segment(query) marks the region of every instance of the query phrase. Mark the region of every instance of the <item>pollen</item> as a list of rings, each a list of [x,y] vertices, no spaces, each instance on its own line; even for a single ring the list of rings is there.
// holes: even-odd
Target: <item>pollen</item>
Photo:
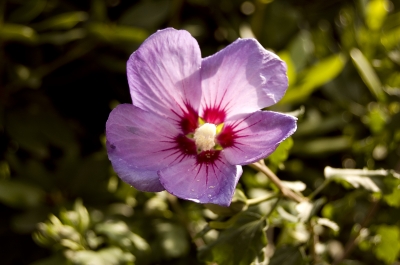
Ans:
[[[195,130],[194,137],[195,143],[198,149],[202,150],[200,151],[205,151],[210,150],[216,145],[215,141],[215,137],[217,132],[217,128],[215,124],[205,123]]]

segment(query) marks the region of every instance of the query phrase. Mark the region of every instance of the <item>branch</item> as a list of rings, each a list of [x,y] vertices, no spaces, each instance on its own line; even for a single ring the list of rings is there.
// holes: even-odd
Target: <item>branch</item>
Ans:
[[[262,160],[260,161],[249,165],[249,166],[263,173],[276,185],[283,195],[284,196],[297,202],[302,202],[308,200],[294,192],[283,184],[279,178],[266,166]]]

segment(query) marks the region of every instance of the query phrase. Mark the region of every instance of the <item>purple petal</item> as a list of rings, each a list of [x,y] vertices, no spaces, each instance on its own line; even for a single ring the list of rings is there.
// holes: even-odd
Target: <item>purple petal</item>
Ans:
[[[127,161],[120,159],[114,155],[109,153],[109,159],[111,160],[114,170],[123,181],[131,185],[137,189],[142,191],[153,192],[158,192],[164,190],[164,187],[161,185],[157,171],[138,169],[133,165],[129,164]],[[107,149],[111,148],[107,143]]]
[[[204,117],[205,112],[211,110],[216,113],[222,110],[226,115],[226,119],[230,119],[234,115],[253,112],[276,103],[283,97],[288,85],[288,80],[286,74],[286,64],[276,55],[266,50],[254,39],[239,39],[216,54],[202,60],[202,99],[200,116]]]
[[[162,170],[159,172],[160,180],[165,189],[172,194],[183,199],[190,200],[201,203],[209,203],[218,204],[224,206],[229,206],[231,202],[236,185],[242,173],[242,169],[241,166],[230,165],[221,155],[214,163],[198,163],[195,158],[190,158],[186,159],[180,163]]]
[[[150,112],[142,110],[130,104],[123,104],[118,106],[111,112],[106,124],[107,152],[114,169],[123,180],[140,190],[149,191],[156,189],[160,190],[161,186],[156,173],[159,169],[163,168],[175,162],[182,154],[177,145],[176,141],[173,137],[179,133],[177,126],[173,126],[170,120],[156,115]]]
[[[142,109],[151,111],[163,116],[176,118],[176,115],[182,117],[188,106],[193,107],[197,112],[201,96],[200,77],[201,56],[200,49],[197,42],[187,31],[169,28],[158,31],[152,35],[132,54],[127,63],[127,72],[132,100],[134,105]]]
[[[281,142],[294,133],[297,127],[296,122],[297,118],[289,115],[268,111],[258,111],[235,121],[226,122],[223,130],[218,138],[224,148],[222,152],[230,164],[243,165],[255,162],[270,155],[278,146]]]

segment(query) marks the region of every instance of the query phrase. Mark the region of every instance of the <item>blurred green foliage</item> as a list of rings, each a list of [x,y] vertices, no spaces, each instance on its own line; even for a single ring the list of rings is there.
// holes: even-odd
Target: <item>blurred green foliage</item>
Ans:
[[[268,264],[400,264],[400,182],[398,174],[400,166],[400,0],[311,1],[299,0],[89,0],[0,0],[0,216],[0,264],[29,264],[38,265],[61,264],[219,264],[223,265]],[[130,55],[152,32],[169,26],[188,30],[198,41],[204,57],[214,53],[239,37],[256,37],[265,48],[275,51],[288,65],[289,88],[284,98],[273,110],[296,114],[299,118],[298,131],[265,161],[290,189],[308,196],[309,202],[298,203],[281,197],[276,187],[262,174],[246,167],[231,206],[227,208],[181,201],[166,193],[142,193],[120,181],[112,170],[105,151],[104,125],[109,113],[116,104],[130,102],[124,64]]]

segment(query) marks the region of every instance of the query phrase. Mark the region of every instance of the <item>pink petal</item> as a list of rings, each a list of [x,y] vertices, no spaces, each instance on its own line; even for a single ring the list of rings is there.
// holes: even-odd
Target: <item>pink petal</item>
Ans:
[[[297,118],[289,115],[268,111],[258,111],[249,115],[245,115],[239,120],[226,122],[224,127],[217,139],[224,148],[222,152],[230,164],[243,165],[255,162],[270,155],[278,146],[281,142],[294,133],[297,127],[296,122]]]
[[[197,41],[186,31],[169,28],[158,31],[152,35],[141,45],[137,51],[132,54],[127,63],[127,72],[132,100],[134,105],[144,110],[148,110],[163,116],[172,118],[176,118],[177,115],[181,117],[188,111],[187,106],[194,108],[197,113],[201,95],[200,80],[201,53]]]
[[[215,114],[219,111],[224,111],[226,115],[226,119],[230,119],[237,114],[250,113],[263,108],[274,104],[282,98],[288,86],[288,80],[286,74],[286,64],[276,55],[266,50],[254,39],[239,39],[216,54],[202,60],[202,96],[200,116],[204,117],[205,113],[211,109]]]
[[[190,200],[201,203],[209,203],[218,204],[224,206],[229,206],[237,183],[242,173],[242,169],[241,166],[230,165],[224,158],[223,156],[221,156],[213,163],[200,163],[194,158],[188,158],[180,163],[162,170],[159,172],[160,180],[165,189],[172,194],[183,199]]]
[[[110,114],[106,124],[107,152],[116,173],[125,181],[140,190],[148,191],[159,190],[161,186],[158,179],[157,172],[158,170],[176,162],[184,156],[178,147],[175,136],[179,135],[178,126],[174,126],[172,122],[166,118],[158,116],[150,112],[142,110],[130,104],[123,104],[117,106]]]

